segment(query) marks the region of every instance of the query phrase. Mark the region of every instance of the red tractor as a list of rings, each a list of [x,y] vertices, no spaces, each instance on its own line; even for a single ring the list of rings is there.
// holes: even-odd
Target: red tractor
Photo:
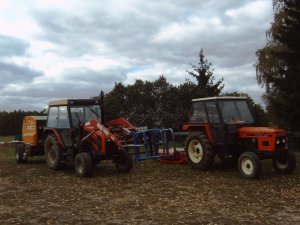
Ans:
[[[272,159],[274,169],[280,173],[286,174],[290,173],[295,169],[296,163],[295,155],[287,149],[287,133],[285,130],[265,127],[254,127],[255,122],[249,108],[247,98],[241,97],[211,97],[192,100],[192,111],[189,123],[185,124],[182,129],[189,132],[185,145],[185,151],[190,166],[194,168],[208,170],[212,165],[216,155],[222,160],[228,162],[237,163],[240,174],[246,178],[257,178],[261,173],[261,164],[260,160],[267,159]]]
[[[101,122],[101,108],[98,100],[86,99],[72,99],[70,100],[63,100],[53,101],[49,103],[49,108],[46,126],[44,129],[44,148],[45,156],[48,167],[55,170],[63,167],[69,162],[74,162],[75,171],[80,176],[91,176],[96,165],[102,160],[112,159],[115,164],[118,171],[123,172],[127,172],[131,171],[133,163],[131,157],[125,149],[124,144],[130,142],[131,135],[131,131],[137,131],[136,128],[123,118],[107,122],[104,126]]]

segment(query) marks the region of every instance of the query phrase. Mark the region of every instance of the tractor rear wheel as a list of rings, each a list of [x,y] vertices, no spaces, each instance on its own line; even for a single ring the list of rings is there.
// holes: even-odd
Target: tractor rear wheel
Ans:
[[[90,177],[92,174],[94,170],[93,162],[91,157],[88,153],[84,152],[80,152],[82,153],[78,153],[75,158],[74,165],[77,176],[78,175],[82,177]]]
[[[238,168],[241,175],[245,178],[254,179],[260,176],[261,172],[261,165],[260,160],[256,154],[252,152],[243,152],[245,153],[241,154],[238,160]]]
[[[189,163],[192,168],[207,170],[211,167],[214,161],[215,154],[215,150],[214,149],[205,135],[199,132],[200,133],[193,133],[188,136],[186,140],[185,146],[185,150],[187,158]]]
[[[272,159],[273,167],[276,171],[283,174],[287,174],[292,173],[296,166],[296,158],[293,152],[287,151],[286,153]]]
[[[22,143],[18,144],[17,143],[15,154],[16,162],[19,163],[25,163],[27,161],[27,157],[25,153],[25,145]]]
[[[121,150],[120,152],[119,150],[119,155],[114,160],[116,164],[115,164],[118,171],[123,173],[127,173],[131,171],[133,166],[133,162],[131,157],[130,156],[127,151],[123,150]]]
[[[61,163],[62,157],[62,151],[60,147],[56,137],[54,134],[49,134],[51,135],[48,135],[45,141],[45,156],[48,167],[51,169],[57,170],[62,168],[63,166],[62,161]]]

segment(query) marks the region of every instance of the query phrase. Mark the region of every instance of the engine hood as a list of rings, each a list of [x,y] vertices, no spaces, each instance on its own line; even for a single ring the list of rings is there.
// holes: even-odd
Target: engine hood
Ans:
[[[276,128],[264,127],[243,127],[239,128],[239,134],[242,136],[267,136],[271,135],[282,136],[287,136],[287,132],[285,130]]]

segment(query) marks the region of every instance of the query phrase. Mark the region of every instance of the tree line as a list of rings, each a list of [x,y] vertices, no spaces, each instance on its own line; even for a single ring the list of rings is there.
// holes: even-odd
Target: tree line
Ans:
[[[10,112],[0,111],[0,134],[1,136],[14,135],[21,134],[22,132],[22,125],[23,119],[25,116],[32,115],[45,115],[45,111],[37,112],[39,111],[22,111],[20,110],[16,111],[17,110]]]

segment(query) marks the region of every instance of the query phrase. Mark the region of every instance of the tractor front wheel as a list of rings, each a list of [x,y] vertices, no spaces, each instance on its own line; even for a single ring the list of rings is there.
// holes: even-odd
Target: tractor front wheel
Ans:
[[[273,167],[276,171],[283,174],[287,174],[292,173],[296,166],[296,158],[293,152],[287,151],[286,153],[272,159]]]
[[[25,153],[25,146],[22,142],[21,144],[17,144],[16,149],[15,156],[17,164],[18,163],[25,163],[27,161],[27,157]]]
[[[201,133],[192,133],[187,137],[185,145],[185,150],[187,158],[189,163],[192,168],[207,170],[211,167],[214,161],[215,153],[214,149],[211,145],[209,141],[206,136]]]
[[[261,173],[261,165],[260,160],[256,154],[252,152],[243,152],[245,153],[241,154],[238,160],[238,168],[241,175],[245,178],[254,179],[259,177]]]
[[[74,165],[76,173],[76,174],[82,177],[90,177],[92,174],[94,169],[93,162],[91,157],[88,153],[84,152],[80,152],[82,153],[78,153],[75,158]]]
[[[57,140],[57,139],[54,134],[49,134],[51,135],[48,135],[45,141],[45,156],[48,167],[51,169],[57,170],[62,168],[63,166],[62,161],[61,163],[62,158],[62,154],[61,149]]]
[[[130,172],[132,170],[133,164],[132,158],[130,156],[127,151],[123,150],[122,149],[119,153],[119,154],[115,159],[116,167],[119,172],[126,173]]]

